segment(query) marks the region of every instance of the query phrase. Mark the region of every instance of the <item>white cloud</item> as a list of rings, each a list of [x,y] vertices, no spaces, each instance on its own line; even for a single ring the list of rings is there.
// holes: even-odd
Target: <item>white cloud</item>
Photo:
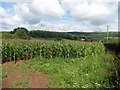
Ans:
[[[0,24],[2,28],[1,29],[1,30],[5,29],[6,30],[11,29],[11,28],[16,26],[20,24],[21,24],[22,20],[21,19],[17,14],[13,15],[12,15],[5,10],[4,8],[0,7]]]
[[[71,1],[65,0],[62,5],[65,9],[70,11],[72,15],[73,16],[78,19],[83,20],[89,20],[100,19],[98,20],[103,19],[104,19],[112,13],[113,13],[116,8],[112,7],[111,9],[110,5],[104,4],[106,3],[101,2],[97,3],[99,2],[95,3],[97,2],[82,2],[79,0],[69,0]]]
[[[33,0],[33,2],[31,3],[26,3],[20,4],[22,3],[17,3],[17,4],[13,6],[17,14],[18,13],[23,18],[25,22],[27,22],[31,24],[35,24],[40,22],[41,19],[52,18],[61,18],[64,14],[65,13],[61,6],[60,5],[58,0],[49,0],[49,2],[48,4],[48,0]]]
[[[70,12],[74,18],[82,23],[83,24],[78,25],[83,28],[84,31],[105,31],[106,29],[105,25],[109,24],[111,28],[110,31],[115,31],[119,30],[117,28],[118,23],[116,23],[117,18],[118,8],[118,3],[115,3],[115,0],[114,0],[111,2],[108,1],[110,0],[104,0],[106,1],[100,0],[91,0],[93,1],[87,0],[82,1],[78,0],[63,0],[62,2],[62,6],[65,10]]]
[[[38,15],[47,16],[58,18],[62,17],[64,15],[64,11],[60,5],[58,0],[49,0],[49,3],[48,0],[34,0],[31,6],[30,7],[30,11],[31,11],[36,14]]]
[[[81,0],[82,3],[82,1],[91,2],[119,2],[119,0],[91,0],[93,1],[89,0]],[[1,2],[32,2],[32,0],[1,0]],[[66,0],[69,1],[71,0]],[[61,1],[62,1],[63,0],[61,0]]]
[[[2,18],[7,17],[9,16],[4,8],[0,7],[0,17],[4,17]]]
[[[61,0],[59,4],[59,1],[57,0],[32,0],[28,3],[22,3],[18,2],[13,5],[12,7],[14,11],[13,11],[15,14],[9,12],[5,9],[1,7],[0,8],[0,24],[4,27],[0,30],[5,29],[12,29],[16,27],[21,26],[25,27],[29,29],[41,29],[41,27],[40,26],[42,21],[46,22],[43,24],[46,25],[45,29],[47,29],[51,31],[53,30],[56,31],[56,30],[61,31],[82,31],[80,30],[89,31],[95,31],[99,30],[103,31],[106,29],[104,25],[105,24],[111,24],[111,30],[113,30],[117,29],[116,27],[117,23],[115,23],[117,19],[117,16],[114,14],[117,13],[117,2],[116,4],[112,3],[104,3],[109,1],[110,0],[103,1],[105,0],[92,0],[94,1],[86,0]],[[70,19],[69,15],[67,16],[68,13],[67,12],[69,11],[73,19]],[[66,15],[68,20],[66,20],[64,19],[64,15]],[[79,23],[75,21],[76,20],[80,21],[79,22]],[[59,22],[59,20],[63,21],[64,22]],[[115,0],[111,1],[114,2]],[[50,22],[53,21],[54,23]],[[73,22],[73,23],[70,22],[74,21]],[[55,22],[54,20],[55,18]],[[73,21],[70,21],[71,20]]]
[[[75,1],[84,2],[99,2],[97,3],[104,2],[119,2],[119,0],[62,0],[60,1],[71,2],[75,2],[73,1],[77,2]]]
[[[72,10],[72,15],[75,17],[82,19],[95,19],[93,18],[97,19],[101,19],[106,16],[110,14],[110,10],[104,6],[103,5],[99,5],[98,3],[98,5],[94,3],[90,4],[90,5],[87,3],[84,4],[80,3],[80,4],[75,6]]]
[[[1,27],[5,27],[5,30],[8,26],[12,27],[16,26],[16,27],[20,26],[24,26],[25,25],[29,26],[40,23],[40,21],[44,19],[45,20],[47,20],[49,18],[61,18],[64,14],[65,13],[61,6],[60,5],[58,0],[49,0],[49,2],[48,4],[48,0],[33,0],[29,3],[22,3],[18,2],[12,6],[13,10],[15,10],[12,12],[11,13],[11,14],[6,11],[8,10],[3,9],[5,8],[0,7],[0,21],[1,19],[0,24],[3,26]],[[14,15],[13,16],[13,12],[16,14]]]
[[[38,23],[40,21],[39,17],[40,16],[29,11],[29,7],[28,7],[27,3],[22,3],[22,6],[21,3],[16,3],[18,4],[13,5],[13,7],[15,11],[16,14],[17,12],[17,15],[21,17],[23,21],[23,23],[31,23],[29,24]]]

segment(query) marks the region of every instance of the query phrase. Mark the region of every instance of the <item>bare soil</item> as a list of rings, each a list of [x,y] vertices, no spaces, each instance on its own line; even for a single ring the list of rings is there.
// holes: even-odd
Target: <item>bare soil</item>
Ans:
[[[31,72],[23,73],[21,68],[16,66],[17,64],[21,64],[23,63],[22,61],[18,61],[16,64],[12,62],[7,62],[2,64],[5,74],[4,72],[4,77],[2,79],[2,88],[48,88],[49,86],[49,77],[42,72]]]

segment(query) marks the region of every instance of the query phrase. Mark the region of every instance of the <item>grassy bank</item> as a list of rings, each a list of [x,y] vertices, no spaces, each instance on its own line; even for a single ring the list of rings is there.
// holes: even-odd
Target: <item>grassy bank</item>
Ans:
[[[24,64],[19,65],[25,72],[30,70],[30,71],[34,72],[38,71],[42,72],[41,71],[50,76],[51,80],[50,85],[50,87],[69,88],[96,88],[101,87],[101,88],[105,87],[106,88],[111,87],[115,87],[112,85],[112,81],[111,83],[110,78],[116,69],[115,67],[114,60],[113,56],[108,54],[106,55],[102,55],[91,57],[93,56],[88,56],[84,58],[76,58],[72,59],[70,58],[62,59],[64,58],[47,59],[39,57],[35,58],[29,63],[26,64],[26,60]]]

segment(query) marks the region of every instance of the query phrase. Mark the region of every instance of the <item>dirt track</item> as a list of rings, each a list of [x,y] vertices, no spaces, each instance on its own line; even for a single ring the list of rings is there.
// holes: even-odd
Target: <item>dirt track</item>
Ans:
[[[7,62],[3,64],[4,69],[5,67],[4,71],[5,69],[5,74],[2,80],[2,88],[48,88],[49,84],[49,80],[48,76],[41,72],[31,72],[23,73],[21,68],[17,67],[13,62]],[[15,64],[21,64],[22,62],[23,61],[19,61]]]

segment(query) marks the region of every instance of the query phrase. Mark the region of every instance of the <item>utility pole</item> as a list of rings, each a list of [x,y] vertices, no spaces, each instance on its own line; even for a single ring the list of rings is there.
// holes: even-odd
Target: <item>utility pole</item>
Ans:
[[[105,26],[107,27],[107,43],[108,43],[109,31],[109,25]]]

